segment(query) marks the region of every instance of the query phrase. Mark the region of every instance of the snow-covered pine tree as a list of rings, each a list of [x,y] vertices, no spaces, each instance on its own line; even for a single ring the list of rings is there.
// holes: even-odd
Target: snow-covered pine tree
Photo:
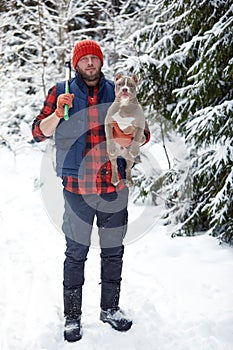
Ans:
[[[17,3],[4,1],[5,6],[0,14],[1,18],[1,29],[0,33],[1,51],[1,72],[0,87],[1,125],[1,143],[5,144],[13,150],[15,142],[20,141],[19,126],[23,117],[27,120],[29,109],[29,102],[35,92],[32,75],[35,75],[35,80],[38,80],[37,71],[33,69],[30,63],[33,52],[33,48],[35,48],[36,37],[34,28],[30,25],[31,15],[30,9],[27,11],[28,19],[26,19],[25,8],[24,2],[21,7]],[[27,73],[31,70],[30,74]]]
[[[75,41],[86,37],[88,33],[88,22],[85,16],[89,10],[89,1],[80,0],[73,2],[66,0],[57,1],[53,0],[48,2],[40,1],[26,0],[8,1],[4,0],[2,4],[0,15],[1,19],[0,26],[1,58],[1,77],[0,81],[1,87],[0,92],[1,122],[1,136],[2,142],[12,148],[16,141],[23,141],[22,129],[26,136],[31,138],[30,127],[31,121],[33,116],[43,101],[48,88],[58,80],[64,79],[64,64],[65,60],[71,52]]]
[[[232,130],[229,119],[232,114],[232,9],[231,1],[183,1],[172,0],[168,1],[149,1],[147,6],[144,10],[144,17],[148,21],[136,31],[128,34],[128,57],[123,63],[129,69],[139,74],[142,82],[140,88],[142,100],[152,111],[151,115],[155,123],[158,118],[170,121],[185,138],[191,154],[192,163],[185,181],[179,181],[182,170],[175,168],[167,174],[168,186],[166,186],[170,208],[168,214],[170,218],[175,217],[177,222],[182,221],[180,232],[191,235],[200,230],[208,230],[215,235],[225,231],[225,237],[230,238],[233,218],[232,203]],[[191,201],[185,201],[184,193],[191,195]],[[153,182],[151,187],[153,191]]]
[[[233,66],[232,43],[233,7],[231,1],[219,1],[206,4],[206,15],[205,22],[198,34],[193,37],[190,43],[190,47],[196,47],[196,61],[189,69],[187,73],[188,84],[181,88],[176,90],[176,95],[180,100],[173,112],[172,116],[178,124],[182,123],[183,128],[187,143],[190,145],[192,156],[192,164],[191,173],[193,180],[193,187],[192,204],[189,210],[189,214],[183,224],[184,231],[193,232],[202,229],[207,230],[212,234],[220,237],[227,241],[233,240],[233,196],[232,192],[233,180],[233,133],[232,129],[233,101]],[[184,52],[188,49],[184,45],[179,51]]]
[[[103,49],[105,58],[105,64],[104,69],[106,77],[113,79],[119,69],[119,61],[128,51],[127,45],[129,43],[124,41],[130,33],[132,33],[141,25],[140,16],[142,10],[145,6],[145,1],[138,1],[136,2],[132,0],[101,0],[97,2],[93,1],[92,11],[95,13],[96,23],[95,21],[96,31],[96,38],[100,43]],[[126,70],[121,67],[121,72]]]
[[[124,43],[125,49],[121,57],[123,61],[118,63],[119,69],[124,68],[139,75],[139,81],[138,96],[140,101],[144,106],[149,121],[152,126],[153,134],[155,133],[155,139],[162,139],[165,152],[167,154],[165,139],[172,126],[171,114],[176,105],[177,100],[173,92],[175,88],[183,86],[185,80],[189,62],[195,58],[195,54],[186,57],[182,54],[176,53],[180,45],[190,39],[192,36],[189,26],[184,25],[185,20],[191,12],[190,8],[182,9],[180,2],[170,1],[151,1],[149,0],[144,3],[138,16],[139,21],[135,22],[138,26],[126,32]],[[166,187],[166,195],[169,203],[172,201],[173,193],[177,191],[176,184],[181,177],[181,173],[186,172],[187,164],[176,163],[167,155],[168,172],[160,177],[152,178],[144,177],[139,184],[142,189],[142,196],[151,195],[154,199],[156,196],[155,192],[161,189],[161,184],[170,184],[170,188]]]

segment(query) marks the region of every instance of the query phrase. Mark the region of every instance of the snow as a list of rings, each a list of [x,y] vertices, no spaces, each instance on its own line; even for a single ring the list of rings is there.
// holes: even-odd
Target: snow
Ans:
[[[83,325],[83,339],[77,343],[70,344],[63,341],[63,322],[62,275],[65,245],[63,236],[47,215],[38,185],[42,159],[42,154],[36,146],[28,146],[22,151],[13,153],[5,148],[0,149],[1,166],[0,179],[0,221],[1,227],[0,248],[1,254],[0,277],[1,281],[0,296],[0,350],[65,350],[69,349],[92,350],[146,350],[231,350],[233,342],[232,324],[233,320],[233,285],[232,281],[233,249],[227,245],[219,245],[216,239],[204,234],[189,238],[171,238],[172,226],[163,226],[160,219],[161,207],[146,207],[130,204],[129,210],[132,222],[139,216],[142,223],[147,221],[149,217],[155,224],[144,234],[138,234],[138,239],[127,242],[125,250],[121,298],[121,306],[134,321],[132,329],[126,333],[118,333],[99,320],[99,310],[100,288],[99,282],[100,268],[99,249],[94,247],[90,250],[86,266],[86,280],[84,288],[82,321]],[[143,226],[133,225],[141,231]],[[55,209],[58,204],[55,200],[53,204]]]

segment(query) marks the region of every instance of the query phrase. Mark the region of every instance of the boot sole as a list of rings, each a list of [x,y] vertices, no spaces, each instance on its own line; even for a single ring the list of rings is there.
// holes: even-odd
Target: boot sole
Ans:
[[[103,323],[107,323],[115,330],[120,332],[124,332],[128,331],[131,327],[133,323],[131,322],[128,323],[127,326],[120,328],[116,328],[118,327],[114,325],[114,323],[108,320],[102,319],[100,317],[100,319]]]

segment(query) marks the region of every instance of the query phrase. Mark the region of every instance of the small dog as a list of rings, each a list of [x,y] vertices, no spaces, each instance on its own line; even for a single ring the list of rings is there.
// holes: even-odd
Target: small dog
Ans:
[[[126,161],[126,182],[128,186],[133,186],[133,181],[131,175],[131,169],[134,163],[140,163],[140,152],[139,148],[145,141],[144,131],[145,125],[145,118],[143,110],[136,97],[136,87],[138,83],[138,78],[135,74],[130,77],[118,74],[115,79],[115,100],[108,110],[105,121],[105,128],[107,147],[107,152],[111,161],[112,173],[111,183],[115,186],[120,182],[118,175],[117,161],[117,157],[123,157]]]

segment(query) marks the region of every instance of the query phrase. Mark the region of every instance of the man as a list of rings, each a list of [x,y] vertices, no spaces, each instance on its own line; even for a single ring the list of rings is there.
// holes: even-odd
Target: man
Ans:
[[[84,281],[84,267],[89,249],[94,217],[96,216],[101,250],[101,305],[100,319],[119,331],[128,331],[133,323],[127,318],[119,307],[120,288],[124,248],[123,239],[126,233],[128,216],[127,208],[128,198],[128,190],[123,181],[116,187],[111,184],[111,165],[107,157],[104,127],[104,121],[108,107],[114,100],[114,85],[112,81],[106,80],[101,70],[103,63],[103,56],[100,46],[93,40],[83,40],[76,44],[73,51],[72,64],[76,72],[75,77],[70,82],[70,93],[64,93],[64,83],[59,83],[50,89],[40,114],[35,118],[32,128],[33,138],[38,142],[43,141],[55,134],[56,154],[56,174],[62,178],[64,189],[65,210],[62,228],[66,239],[66,247],[64,267],[64,306],[65,324],[64,337],[66,341],[73,342],[82,338],[81,322],[82,288]],[[69,121],[64,121],[64,104],[69,105]],[[119,159],[118,166],[122,176],[124,176],[124,166],[123,159]],[[149,131],[145,130],[147,141],[149,140]]]

